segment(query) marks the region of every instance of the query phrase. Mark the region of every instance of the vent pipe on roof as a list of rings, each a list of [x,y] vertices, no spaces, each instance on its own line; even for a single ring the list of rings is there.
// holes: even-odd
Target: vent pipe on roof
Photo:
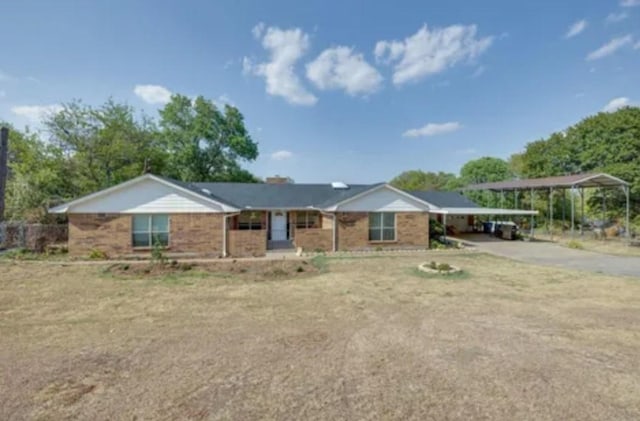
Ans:
[[[348,189],[349,187],[348,185],[343,182],[337,181],[336,182],[332,182],[331,185],[333,189]]]

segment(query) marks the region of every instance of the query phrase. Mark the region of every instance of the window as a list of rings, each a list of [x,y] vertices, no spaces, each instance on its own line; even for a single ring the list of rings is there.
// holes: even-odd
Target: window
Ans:
[[[384,213],[379,212],[377,213],[369,213],[369,241],[395,241],[395,213],[384,212]]]
[[[315,211],[304,211],[300,212],[296,212],[296,222],[295,226],[299,229],[314,228],[320,228],[320,216],[319,212]]]
[[[262,214],[259,212],[242,212],[238,217],[238,230],[262,230]]]
[[[132,223],[132,241],[133,247],[151,247],[157,243],[165,247],[169,245],[169,219],[168,215],[134,215]]]

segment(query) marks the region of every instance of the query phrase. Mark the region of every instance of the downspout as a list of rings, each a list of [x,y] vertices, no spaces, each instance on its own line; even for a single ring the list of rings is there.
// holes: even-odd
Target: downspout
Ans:
[[[228,217],[232,217],[240,214],[240,212],[235,212],[237,213],[225,214],[223,217],[223,242],[222,253],[222,257],[228,257],[227,244],[227,219]]]

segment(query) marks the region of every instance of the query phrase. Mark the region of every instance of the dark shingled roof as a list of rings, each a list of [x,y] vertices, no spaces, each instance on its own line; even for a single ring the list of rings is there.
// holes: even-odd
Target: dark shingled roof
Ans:
[[[294,209],[303,209],[309,207],[324,208],[342,201],[380,185],[381,184],[361,185],[349,185],[349,189],[335,189],[329,184],[275,184],[261,183],[199,182],[187,184],[189,189],[206,196],[202,189],[205,189],[212,193],[209,197],[215,198],[238,208],[269,209],[287,208]]]
[[[478,208],[478,205],[466,197],[456,192],[444,191],[408,191],[408,193],[424,201],[441,208]]]

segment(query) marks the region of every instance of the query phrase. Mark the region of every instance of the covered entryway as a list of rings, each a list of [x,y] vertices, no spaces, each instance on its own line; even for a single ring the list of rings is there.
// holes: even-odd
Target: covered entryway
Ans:
[[[294,244],[290,241],[289,222],[289,213],[283,210],[269,211],[269,225],[268,232],[269,230],[267,250],[277,250],[292,249]]]

